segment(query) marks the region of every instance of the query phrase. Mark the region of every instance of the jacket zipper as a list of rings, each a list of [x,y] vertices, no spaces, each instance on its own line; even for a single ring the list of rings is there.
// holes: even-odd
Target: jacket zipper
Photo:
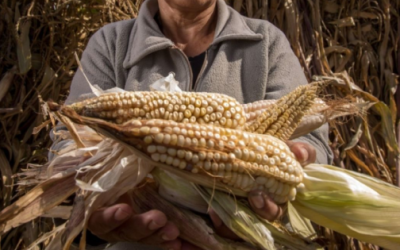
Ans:
[[[183,91],[190,91],[191,89],[192,84],[193,80],[193,74],[188,57],[186,56],[182,50],[175,46],[173,46],[170,48],[178,50],[179,52],[184,58],[186,62],[186,66],[188,70],[189,74],[189,86]]]
[[[193,90],[191,91],[196,91],[196,89],[198,85],[199,81],[201,77],[204,72],[205,69],[208,62],[208,50],[206,50],[205,53],[205,55],[203,63],[199,73],[197,77],[196,81],[194,85],[191,89]]]

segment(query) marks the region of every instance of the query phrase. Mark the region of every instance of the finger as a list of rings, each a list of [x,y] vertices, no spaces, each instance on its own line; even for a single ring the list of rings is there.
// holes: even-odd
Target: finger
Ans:
[[[260,216],[265,219],[269,221],[273,221],[279,219],[282,215],[282,210],[265,192],[258,190],[254,190],[248,193],[249,202],[254,212],[255,212]]]
[[[92,214],[88,222],[88,227],[91,232],[96,235],[101,235],[106,234],[111,231],[118,227],[128,220],[131,215],[132,217],[132,210],[129,205],[125,204],[118,204],[111,207],[106,208],[98,210]]]
[[[160,245],[163,243],[165,243],[173,241],[177,239],[179,235],[179,230],[172,222],[168,221],[163,227],[156,232],[141,240],[142,243],[154,245]]]
[[[301,165],[303,166],[307,165],[316,161],[316,152],[315,148],[311,145],[306,143],[300,142],[287,142],[288,145],[290,149],[294,154]]]
[[[118,228],[112,232],[112,237],[116,240],[135,241],[139,241],[144,239],[155,233],[158,230],[166,226],[167,222],[167,218],[164,213],[158,210],[150,210],[150,211],[140,214],[135,215],[130,218],[123,224]]]
[[[226,226],[217,214],[213,209],[210,209],[208,212],[213,223],[216,233],[221,236],[229,239],[236,240],[240,240],[240,237],[238,236],[231,230]]]
[[[161,244],[160,246],[162,249],[171,250],[182,250],[182,243],[180,239],[174,239],[176,240],[169,241]]]
[[[182,239],[181,246],[181,250],[202,250],[202,249],[190,243],[183,240]]]

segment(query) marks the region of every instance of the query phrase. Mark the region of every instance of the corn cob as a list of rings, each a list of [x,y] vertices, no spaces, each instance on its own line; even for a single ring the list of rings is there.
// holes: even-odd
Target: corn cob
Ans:
[[[299,87],[294,91],[280,99],[261,115],[257,120],[246,126],[244,130],[240,129],[246,122],[244,108],[233,99],[224,95],[201,93],[138,92],[128,92],[108,94],[71,105],[72,109],[84,118],[77,120],[81,122],[85,120],[85,116],[102,118],[94,122],[94,126],[100,126],[111,132],[119,139],[135,147],[154,161],[196,174],[203,174],[217,179],[229,187],[237,188],[246,192],[256,189],[266,189],[277,203],[283,203],[289,200],[293,200],[296,194],[296,187],[302,183],[302,168],[284,142],[280,138],[287,139],[291,134],[305,112],[312,104],[318,85],[307,85]],[[221,123],[214,119],[205,119],[205,115],[214,114],[218,118],[231,119],[231,114],[236,111],[235,122]],[[165,107],[171,111],[174,107],[181,115],[165,115]],[[189,106],[203,110],[203,112],[193,112],[189,110]],[[274,136],[261,135],[250,133],[243,130],[252,132],[269,134]],[[135,113],[132,109],[143,110]],[[247,110],[255,108],[247,105]],[[64,110],[68,115],[68,106]],[[184,115],[188,109],[188,115]],[[114,125],[108,122],[118,123]]]
[[[262,100],[250,103],[244,104],[242,106],[246,115],[246,123],[250,124],[263,114],[266,110],[270,110],[276,107],[275,105],[278,100],[273,100],[269,99],[271,100]],[[304,112],[306,117],[307,116],[308,116],[324,112],[331,109],[331,106],[328,104],[323,100],[319,98],[315,98],[313,102],[313,104],[309,109]]]
[[[318,84],[302,85],[277,101],[273,103],[267,101],[250,104],[241,105],[234,99],[223,94],[203,93],[192,93],[184,92],[180,93],[162,92],[123,92],[106,94],[70,105],[78,114],[83,116],[100,118],[114,123],[121,124],[133,119],[161,119],[187,123],[212,124],[226,128],[243,129],[246,131],[272,135],[283,140],[288,140],[303,116],[312,105],[319,87]],[[245,124],[252,113],[257,113],[258,117],[255,121]],[[269,108],[260,113],[260,110],[265,108],[268,104]]]
[[[248,192],[254,189],[266,189],[278,204],[294,199],[297,185],[301,185],[302,177],[302,168],[296,160],[294,155],[284,142],[272,136],[255,134],[235,129],[223,128],[212,125],[204,124],[179,123],[174,121],[156,119],[146,120],[131,120],[123,124],[114,124],[99,119],[80,117],[75,117],[68,107],[64,107],[61,111],[75,122],[86,124],[94,128],[101,128],[113,134],[116,138],[129,144],[148,156],[153,161],[177,168],[181,170],[189,171],[194,174],[201,174],[217,180],[229,187],[233,187]]]
[[[252,122],[258,118],[256,117],[258,117],[264,113],[266,109],[269,109],[275,106],[272,106],[275,104],[277,100],[274,100],[270,99],[268,100],[262,100],[250,103],[244,104],[242,106],[246,115],[246,123]]]
[[[283,140],[288,140],[295,129],[300,122],[305,113],[312,105],[315,98],[316,98],[317,92],[320,86],[319,84],[314,84],[310,85],[303,85],[297,88],[289,94],[284,96],[258,117],[256,121],[246,125],[245,130],[251,132],[255,132],[255,133],[272,135]]]
[[[132,119],[157,119],[172,120],[178,122],[203,123],[232,128],[242,128],[246,120],[242,106],[233,98],[221,94],[205,93],[197,93],[183,92],[179,93],[163,92],[120,92],[116,93],[110,93],[76,103],[70,105],[79,115],[100,118],[114,123],[121,124]]]

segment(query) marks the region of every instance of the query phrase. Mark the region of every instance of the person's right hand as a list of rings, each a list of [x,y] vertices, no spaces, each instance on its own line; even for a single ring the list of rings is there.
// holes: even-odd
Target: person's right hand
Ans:
[[[129,200],[125,194],[118,202],[118,204],[95,211],[91,216],[88,223],[88,229],[94,234],[100,238],[109,242],[139,242],[144,244],[157,246],[165,249],[184,250],[202,250],[186,242],[182,241],[179,237],[180,232],[176,226],[168,220],[165,214],[158,210],[153,210],[140,214],[135,214],[132,208],[129,204]]]
[[[248,193],[249,203],[254,212],[255,212],[261,217],[271,222],[280,218],[284,215],[281,207],[274,202],[268,195],[265,191],[259,190],[254,190]],[[305,166],[316,161],[316,151],[314,147],[308,143],[300,142],[286,141],[287,144],[296,157],[297,161],[303,166]],[[210,208],[209,213],[210,217],[214,225],[216,232],[221,236],[231,239],[236,240],[241,239],[225,225],[216,213],[216,212],[211,209]]]

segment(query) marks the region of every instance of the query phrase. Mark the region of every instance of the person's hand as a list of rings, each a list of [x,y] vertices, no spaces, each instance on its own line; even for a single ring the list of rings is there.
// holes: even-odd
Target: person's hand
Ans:
[[[135,214],[132,209],[127,198],[123,196],[118,202],[118,204],[109,207],[103,208],[93,213],[88,222],[88,229],[94,234],[100,238],[109,242],[116,242],[120,241],[129,242],[140,242],[147,245],[152,245],[160,247],[164,249],[185,250],[202,250],[194,246],[189,243],[185,242],[178,237],[180,233],[177,227],[171,222],[167,218],[165,214],[158,210],[153,210],[140,214]]]
[[[297,159],[297,160],[303,167],[316,161],[316,152],[315,148],[311,145],[307,143],[299,142],[288,141],[286,142],[290,149],[294,154]]]
[[[248,193],[248,198],[249,202],[253,211],[263,218],[269,221],[273,221],[278,219],[282,217],[283,213],[282,208],[278,205],[269,197],[267,193],[261,190],[254,190]],[[299,163],[303,166],[305,166],[311,163],[314,163],[316,159],[316,151],[314,147],[309,144],[301,142],[296,142],[288,141],[287,144],[292,152],[293,152]],[[213,210],[210,210],[209,214],[217,233],[221,236],[235,240],[241,239],[235,234],[227,227]]]

